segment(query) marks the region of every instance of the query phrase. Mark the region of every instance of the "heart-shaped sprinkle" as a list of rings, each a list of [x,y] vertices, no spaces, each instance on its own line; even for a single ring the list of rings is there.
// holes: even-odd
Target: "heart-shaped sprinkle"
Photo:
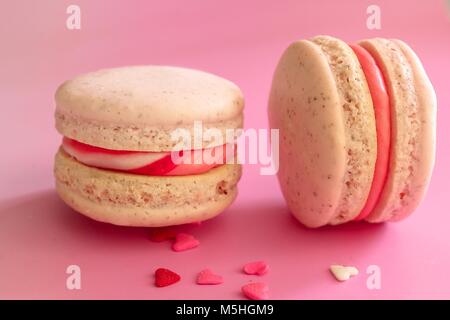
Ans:
[[[162,228],[155,228],[151,231],[150,236],[150,240],[154,242],[162,242],[168,240],[174,239],[176,236],[176,231],[172,228],[164,227],[160,227]]]
[[[246,274],[253,275],[263,275],[267,273],[269,269],[268,265],[263,261],[254,261],[256,262],[251,262],[244,265],[243,269]]]
[[[338,281],[344,281],[348,280],[351,276],[357,276],[359,272],[357,268],[356,267],[348,266],[336,265],[332,265],[331,264],[330,269],[331,272]]]
[[[265,283],[257,282],[252,282],[243,286],[241,289],[244,295],[248,298],[252,300],[267,300],[268,298],[268,287]]]
[[[213,285],[222,284],[224,281],[222,276],[215,274],[209,269],[204,269],[198,274],[196,283],[200,285]]]
[[[181,277],[176,273],[168,269],[164,268],[158,268],[155,272],[155,285],[158,287],[163,287],[171,285],[179,281],[180,281]]]
[[[172,250],[177,252],[182,251],[188,250],[194,248],[198,246],[200,242],[193,236],[189,234],[185,233],[178,233],[176,236],[175,241],[172,246]]]

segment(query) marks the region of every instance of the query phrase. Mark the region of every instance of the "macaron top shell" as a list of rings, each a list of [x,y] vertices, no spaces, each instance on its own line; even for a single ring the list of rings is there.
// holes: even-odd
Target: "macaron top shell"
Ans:
[[[282,191],[292,213],[306,226],[313,227],[350,221],[356,217],[364,205],[370,189],[376,157],[376,132],[373,106],[368,86],[358,60],[350,47],[340,40],[330,37],[321,36],[308,40],[297,41],[290,45],[281,58],[274,75],[269,101],[269,120],[271,128],[280,128],[280,164],[278,176]]]
[[[391,143],[390,168],[383,191],[377,204],[373,211],[366,219],[371,222],[377,222],[399,220],[409,215],[418,206],[424,195],[428,186],[434,162],[435,152],[436,97],[432,86],[424,70],[420,61],[408,45],[399,40],[377,38],[361,41],[359,44],[372,54],[384,74],[389,95],[391,108]]]
[[[170,138],[171,131],[179,127],[191,128],[195,121],[202,121],[204,129],[209,127],[224,130],[228,128],[238,128],[242,126],[243,95],[238,87],[230,81],[205,72],[183,68],[163,66],[134,66],[101,70],[79,76],[62,84],[56,92],[56,127],[61,134],[84,143],[115,150],[160,151],[172,150],[174,142]],[[204,147],[214,146],[210,144]]]

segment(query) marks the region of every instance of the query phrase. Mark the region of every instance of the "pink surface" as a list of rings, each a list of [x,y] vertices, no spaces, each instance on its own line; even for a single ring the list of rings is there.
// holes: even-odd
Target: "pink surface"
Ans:
[[[0,14],[1,63],[0,92],[3,114],[0,120],[2,151],[0,169],[0,298],[141,298],[145,299],[206,298],[242,298],[241,286],[250,280],[267,282],[271,297],[276,299],[337,298],[450,298],[450,218],[448,200],[450,173],[450,143],[448,137],[450,122],[448,75],[450,68],[450,31],[449,14],[444,1],[377,1],[382,13],[382,30],[366,29],[366,9],[373,1],[286,1],[282,3],[263,1],[184,1],[182,5],[174,1],[147,2],[141,1],[76,1],[82,12],[82,30],[70,31],[65,28],[66,8],[73,1],[13,1],[3,4]],[[363,223],[316,230],[305,229],[289,215],[274,176],[260,176],[258,165],[246,165],[237,201],[222,216],[188,230],[202,242],[198,248],[178,254],[170,250],[170,243],[153,243],[148,240],[148,230],[116,227],[95,222],[76,214],[58,199],[53,188],[52,166],[53,156],[61,140],[53,127],[53,93],[60,82],[77,74],[105,67],[133,64],[170,64],[203,69],[233,80],[241,87],[246,97],[246,127],[267,128],[266,107],[272,73],[282,52],[291,41],[318,34],[334,35],[351,43],[362,38],[379,36],[400,38],[412,46],[421,58],[435,87],[438,98],[438,139],[436,167],[427,197],[419,209],[407,220],[395,224],[371,225]],[[356,265],[361,274],[345,283],[336,283],[327,270],[331,263]],[[182,276],[181,282],[167,288],[154,288],[152,274],[159,267],[170,268]],[[217,286],[195,286],[196,274],[205,268],[224,276],[225,283]],[[82,290],[66,290],[66,267],[71,264],[80,265],[82,274]],[[270,272],[262,278],[241,273],[244,263],[264,259],[270,266]],[[368,290],[366,268],[373,263],[381,268],[381,290]]]

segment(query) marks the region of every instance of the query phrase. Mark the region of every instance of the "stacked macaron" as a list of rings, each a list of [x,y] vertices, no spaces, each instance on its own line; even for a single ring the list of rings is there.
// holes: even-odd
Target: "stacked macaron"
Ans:
[[[339,224],[356,220],[365,220],[371,222],[396,221],[409,215],[418,205],[426,191],[434,164],[436,99],[432,86],[419,60],[413,51],[402,41],[376,38],[349,45],[338,39],[327,36],[319,36],[309,40],[297,41],[290,45],[281,58],[274,74],[269,103],[269,119],[271,127],[280,129],[280,163],[278,176],[283,194],[291,211],[299,221],[309,227],[317,227],[329,224]]]
[[[228,207],[237,195],[237,183],[241,175],[241,166],[235,162],[235,140],[215,139],[204,133],[212,129],[228,138],[227,131],[242,128],[244,99],[239,88],[231,82],[217,76],[203,72],[189,69],[159,66],[137,66],[102,70],[77,77],[61,85],[56,92],[56,128],[64,136],[62,145],[55,157],[56,190],[64,202],[79,212],[96,220],[126,226],[166,226],[201,221],[213,217]],[[189,136],[188,141],[183,143],[176,139],[179,129]]]

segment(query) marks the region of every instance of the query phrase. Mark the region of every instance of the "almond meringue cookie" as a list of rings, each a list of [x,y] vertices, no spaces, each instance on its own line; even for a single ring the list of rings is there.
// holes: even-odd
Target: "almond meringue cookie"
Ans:
[[[425,195],[431,176],[435,155],[436,115],[436,99],[434,91],[420,61],[410,47],[400,40],[375,38],[350,45],[336,38],[328,36],[318,36],[308,40],[302,40],[292,43],[282,55],[274,74],[269,101],[269,121],[271,128],[280,129],[280,159],[278,176],[282,192],[292,213],[300,222],[309,227],[319,227],[329,224],[334,225],[357,220],[373,222],[395,221],[403,219],[413,212]]]
[[[233,82],[205,72],[184,68],[165,66],[132,66],[110,69],[105,69],[79,76],[62,84],[55,94],[56,105],[55,118],[57,131],[65,138],[55,157],[54,173],[56,180],[56,189],[62,200],[75,210],[95,220],[119,225],[156,227],[196,222],[212,218],[227,208],[237,196],[237,184],[241,175],[241,167],[235,160],[235,141],[226,140],[227,131],[242,128],[244,100],[241,91]],[[189,138],[180,148],[180,141],[174,138],[173,132],[181,129]],[[223,139],[213,139],[204,133],[211,129],[221,135]],[[181,161],[177,162],[174,154],[182,155]]]

